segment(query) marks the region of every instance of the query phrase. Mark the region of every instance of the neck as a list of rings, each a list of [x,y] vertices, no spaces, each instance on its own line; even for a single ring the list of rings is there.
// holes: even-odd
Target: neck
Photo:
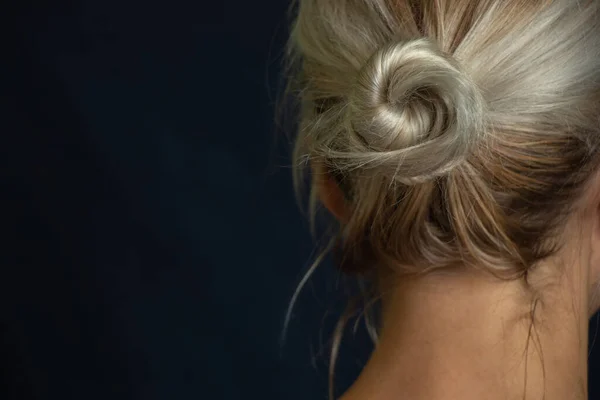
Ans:
[[[548,400],[587,399],[587,363],[589,310],[585,287],[585,277],[565,279],[544,292],[552,294],[537,300],[525,290],[524,281],[503,282],[474,274],[434,276],[396,283],[383,299],[383,314],[380,340],[359,378],[341,400],[370,399],[496,399],[510,400],[543,399]],[[580,298],[574,297],[572,293],[581,293]]]

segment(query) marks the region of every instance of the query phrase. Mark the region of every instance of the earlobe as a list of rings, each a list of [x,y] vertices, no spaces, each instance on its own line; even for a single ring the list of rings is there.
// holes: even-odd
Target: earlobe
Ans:
[[[317,187],[319,199],[332,215],[340,222],[346,222],[349,218],[346,200],[341,189],[337,183],[321,164],[313,163],[313,170],[314,178],[317,183]]]
[[[590,317],[600,309],[600,203],[594,198],[594,215],[588,216],[588,221],[592,222],[591,233],[590,253],[587,261],[589,270],[587,272],[588,276],[589,302],[589,309]]]

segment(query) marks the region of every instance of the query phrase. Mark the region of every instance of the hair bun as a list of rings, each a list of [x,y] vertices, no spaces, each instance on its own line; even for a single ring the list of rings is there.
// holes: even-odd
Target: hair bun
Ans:
[[[446,173],[459,164],[464,159],[472,144],[483,133],[484,101],[477,87],[461,69],[454,59],[440,51],[438,47],[428,39],[422,38],[416,40],[392,43],[380,48],[359,72],[347,108],[349,129],[359,137],[365,152],[363,161],[370,160],[369,164],[388,168],[396,179],[409,183],[421,182]]]

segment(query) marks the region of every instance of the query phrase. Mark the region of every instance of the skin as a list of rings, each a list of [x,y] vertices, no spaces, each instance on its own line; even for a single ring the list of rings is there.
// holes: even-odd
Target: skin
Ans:
[[[481,273],[463,271],[440,273],[410,280],[387,276],[385,281],[390,283],[383,290],[383,317],[379,342],[359,377],[340,400],[441,399],[483,400],[542,399],[544,394],[546,400],[587,399],[588,326],[590,318],[600,307],[594,296],[600,275],[600,176],[594,178],[575,208],[564,229],[563,250],[530,273],[527,279],[538,295],[529,290],[521,280],[505,282]],[[313,166],[320,179],[318,188],[321,200],[334,216],[343,222],[351,213],[339,188],[318,166]],[[531,330],[530,312],[536,297],[535,330]],[[543,364],[540,359],[539,343],[542,350]]]

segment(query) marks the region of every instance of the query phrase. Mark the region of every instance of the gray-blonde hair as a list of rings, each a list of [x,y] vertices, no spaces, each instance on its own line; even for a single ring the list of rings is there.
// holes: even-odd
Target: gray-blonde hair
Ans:
[[[298,0],[289,45],[290,93],[300,99],[299,126],[294,155],[297,188],[311,162],[321,163],[343,190],[351,215],[340,226],[341,269],[365,275],[383,268],[402,274],[419,274],[433,270],[467,265],[509,280],[525,276],[539,261],[555,253],[560,244],[556,236],[599,161],[600,121],[600,1],[562,0]],[[312,176],[312,215],[318,198],[315,192],[318,177]]]

